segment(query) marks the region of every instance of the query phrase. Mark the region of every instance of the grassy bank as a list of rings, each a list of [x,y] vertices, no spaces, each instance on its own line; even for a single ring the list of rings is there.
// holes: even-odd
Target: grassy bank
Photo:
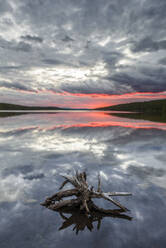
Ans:
[[[126,111],[135,112],[146,113],[150,113],[166,115],[166,99],[161,99],[163,100],[156,100],[145,102],[136,102],[132,103],[122,104],[111,106],[106,107],[102,108],[98,108],[97,110],[101,110],[106,111],[110,110],[115,111]]]

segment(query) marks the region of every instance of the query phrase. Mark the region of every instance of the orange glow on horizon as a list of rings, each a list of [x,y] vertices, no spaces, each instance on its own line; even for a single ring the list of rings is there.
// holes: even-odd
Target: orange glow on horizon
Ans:
[[[166,132],[166,123],[155,122],[146,120],[131,119],[119,117],[112,115],[108,112],[59,112],[56,114],[33,114],[33,122],[34,122],[31,126],[31,116],[29,115],[23,115],[21,118],[23,119],[23,123],[21,122],[20,121],[21,126],[16,128],[18,130],[31,129],[46,130],[50,130],[50,131],[58,128],[62,129],[75,128],[89,127],[93,128],[98,127],[120,127],[136,129],[156,129],[165,130]],[[11,121],[15,121],[15,117],[11,117]],[[21,124],[26,123],[24,127]],[[27,122],[30,120],[29,124],[27,125]],[[40,119],[40,123],[39,125],[39,121]]]
[[[166,99],[166,91],[160,92],[133,92],[121,94],[111,94],[83,93],[72,93],[64,91],[62,92],[44,89],[45,90],[21,90],[11,89],[14,91],[25,94],[32,95],[32,103],[28,105],[35,106],[54,106],[64,108],[87,108],[91,109],[110,106],[126,103],[151,100]],[[47,98],[47,102],[43,100],[41,100],[44,95],[46,100]],[[37,97],[40,97],[41,99],[38,100]],[[23,105],[25,104],[20,104]]]

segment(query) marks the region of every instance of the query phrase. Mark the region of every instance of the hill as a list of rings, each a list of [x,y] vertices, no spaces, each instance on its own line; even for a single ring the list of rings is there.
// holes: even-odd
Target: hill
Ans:
[[[4,103],[0,103],[0,110],[23,110],[27,111],[25,110],[47,110],[45,111],[50,110],[62,110],[65,108],[61,109],[63,108],[53,107],[47,107],[31,106],[26,106],[11,104]]]
[[[144,102],[136,102],[132,103],[122,104],[111,106],[100,108],[95,109],[97,110],[101,110],[106,111],[110,110],[115,111],[128,111],[132,112],[149,113],[153,113],[160,114],[158,113],[165,114],[166,114],[166,99],[161,99],[163,100],[156,100]]]

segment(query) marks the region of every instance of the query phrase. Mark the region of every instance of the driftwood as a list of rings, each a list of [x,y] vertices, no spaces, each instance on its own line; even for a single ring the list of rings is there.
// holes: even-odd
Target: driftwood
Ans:
[[[56,211],[61,212],[61,213],[66,211],[70,213],[78,212],[86,215],[86,216],[90,215],[92,218],[96,214],[103,216],[111,216],[125,218],[130,219],[131,217],[122,216],[121,213],[129,210],[118,202],[113,199],[112,196],[129,196],[133,194],[126,192],[110,192],[104,193],[101,189],[101,180],[99,175],[98,178],[98,186],[96,192],[93,187],[88,185],[87,181],[87,177],[85,172],[81,173],[76,172],[74,176],[62,175],[65,180],[62,184],[60,188],[61,191],[58,192],[52,196],[46,199],[41,205],[46,207],[49,209]],[[112,203],[119,208],[115,210],[100,208],[91,200],[95,198],[101,198],[108,201]],[[69,182],[75,188],[62,191],[62,188]],[[74,196],[75,198],[64,200],[63,199],[70,196]]]

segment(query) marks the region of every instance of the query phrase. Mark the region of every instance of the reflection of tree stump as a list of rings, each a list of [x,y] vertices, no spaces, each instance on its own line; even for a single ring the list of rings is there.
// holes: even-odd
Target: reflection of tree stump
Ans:
[[[112,214],[113,215],[120,215],[121,212],[125,212],[129,210],[128,209],[120,204],[119,202],[114,200],[111,196],[130,196],[131,194],[132,193],[122,192],[109,192],[105,193],[101,191],[101,186],[100,175],[98,178],[98,187],[97,191],[95,191],[93,186],[88,186],[88,184],[86,180],[86,174],[85,172],[81,173],[76,172],[75,176],[71,176],[63,175],[65,179],[60,188],[61,189],[68,183],[72,184],[75,188],[63,191],[60,191],[45,200],[46,201],[40,205],[42,205],[52,210],[62,212],[66,209],[73,211],[75,210],[79,210],[87,215],[92,215],[92,213],[98,213],[108,215]],[[111,202],[115,205],[119,207],[117,210],[107,210],[96,206],[92,200],[94,198],[102,198]],[[75,198],[66,200],[61,200],[66,197],[70,197],[71,196],[75,196]]]
[[[133,218],[127,215],[123,214],[122,214],[116,210],[112,210],[112,213],[107,213],[107,214],[95,211],[91,211],[90,214],[87,215],[87,214],[77,209],[74,210],[70,208],[67,208],[60,211],[58,211],[61,217],[64,221],[59,229],[60,230],[62,230],[74,225],[73,230],[73,231],[76,230],[76,234],[78,234],[79,231],[83,231],[86,227],[91,231],[92,231],[94,227],[92,223],[97,222],[97,229],[99,230],[101,226],[102,219],[105,217],[121,218],[124,219],[131,221],[132,219]],[[66,213],[71,215],[68,217],[65,216]]]

